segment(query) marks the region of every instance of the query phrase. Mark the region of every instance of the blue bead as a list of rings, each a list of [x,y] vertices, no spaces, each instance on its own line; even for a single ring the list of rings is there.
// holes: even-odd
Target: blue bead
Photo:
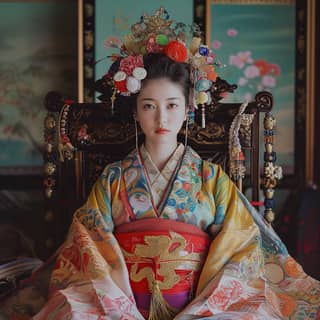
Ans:
[[[267,208],[274,208],[275,204],[275,203],[274,199],[265,199],[264,202],[264,206]]]
[[[267,136],[273,136],[274,135],[274,131],[272,130],[264,130],[264,135]]]
[[[207,46],[204,46],[202,44],[199,48],[199,54],[203,56],[207,56],[209,54],[209,50]]]
[[[211,87],[212,83],[212,81],[205,79],[201,79],[197,81],[195,85],[195,89],[198,91],[206,91]]]

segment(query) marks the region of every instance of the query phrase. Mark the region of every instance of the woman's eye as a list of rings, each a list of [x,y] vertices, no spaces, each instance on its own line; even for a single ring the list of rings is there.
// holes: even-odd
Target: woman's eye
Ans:
[[[150,109],[155,109],[155,106],[151,104],[145,104],[144,106],[143,104],[143,109],[149,110]]]
[[[168,105],[168,108],[171,109],[178,107],[178,104],[172,103]]]

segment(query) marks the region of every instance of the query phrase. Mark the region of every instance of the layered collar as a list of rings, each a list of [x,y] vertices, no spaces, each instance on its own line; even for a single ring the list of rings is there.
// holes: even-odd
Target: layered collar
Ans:
[[[140,151],[141,160],[144,167],[150,190],[151,190],[153,201],[153,203],[157,208],[168,186],[168,183],[172,180],[172,176],[176,171],[179,165],[184,152],[184,146],[180,143],[176,149],[170,157],[161,171],[158,168],[153,161],[152,157],[144,145],[141,146]]]
[[[122,162],[123,177],[128,200],[136,219],[147,217],[163,217],[172,218],[178,214],[189,212],[193,212],[197,202],[201,188],[201,183],[202,161],[198,154],[189,147],[187,147],[184,153],[180,155],[181,161],[176,162],[176,169],[174,173],[173,179],[170,179],[162,195],[163,199],[157,207],[154,203],[150,183],[147,176],[147,172],[144,166],[142,158],[137,150],[132,151]],[[181,152],[178,147],[172,157],[176,157]],[[143,150],[142,154],[146,155]]]

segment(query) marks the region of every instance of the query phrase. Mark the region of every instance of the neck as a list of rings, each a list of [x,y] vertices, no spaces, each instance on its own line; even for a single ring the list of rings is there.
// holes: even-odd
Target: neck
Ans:
[[[160,171],[162,170],[169,159],[176,149],[177,147],[177,141],[174,142],[176,143],[168,144],[153,144],[147,141],[145,143],[145,147],[149,153],[151,157],[152,160],[157,167]]]

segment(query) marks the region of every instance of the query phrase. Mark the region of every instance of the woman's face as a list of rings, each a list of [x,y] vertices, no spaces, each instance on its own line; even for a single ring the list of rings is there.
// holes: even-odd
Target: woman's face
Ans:
[[[136,117],[146,138],[146,143],[177,143],[177,134],[178,134],[186,117],[186,101],[181,86],[165,78],[149,80],[143,85],[137,99],[137,113]]]

